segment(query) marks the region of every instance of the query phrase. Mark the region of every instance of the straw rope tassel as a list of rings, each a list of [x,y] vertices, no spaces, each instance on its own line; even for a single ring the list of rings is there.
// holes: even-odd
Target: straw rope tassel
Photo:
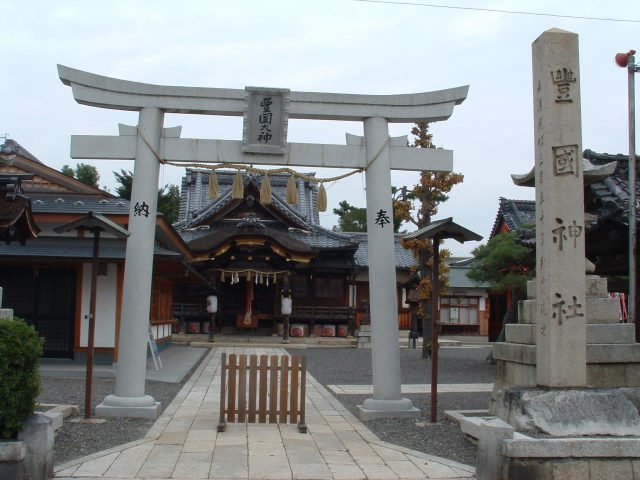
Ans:
[[[244,188],[242,175],[240,171],[238,170],[234,178],[232,190],[232,199],[242,199],[244,195]]]
[[[286,199],[287,203],[292,205],[297,204],[298,198],[295,178],[292,174],[287,181],[286,194]]]
[[[267,205],[271,204],[271,198],[272,192],[269,177],[266,173],[263,178],[260,190],[260,204]]]
[[[319,212],[325,212],[327,208],[327,196],[325,188],[323,183],[321,183],[317,194],[316,201],[317,208]]]
[[[212,170],[210,174],[208,193],[209,198],[213,199],[217,197],[219,193],[218,178],[215,170]]]

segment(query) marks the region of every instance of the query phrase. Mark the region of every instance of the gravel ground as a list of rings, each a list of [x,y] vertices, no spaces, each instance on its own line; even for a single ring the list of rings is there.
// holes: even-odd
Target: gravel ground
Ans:
[[[448,393],[438,395],[438,424],[429,423],[430,403],[429,394],[406,395],[424,415],[417,419],[388,418],[365,422],[368,428],[385,441],[415,450],[476,466],[476,447],[461,432],[458,424],[444,419],[444,410],[488,409],[490,393]],[[322,385],[339,384],[371,384],[371,351],[363,349],[331,349],[324,348],[306,350],[308,370]],[[496,373],[495,366],[485,361],[492,348],[456,348],[442,348],[439,357],[439,383],[493,383]],[[401,354],[401,380],[403,384],[422,384],[430,382],[431,362],[422,359],[420,350],[402,349]],[[336,395],[339,401],[354,414],[356,404],[362,404],[367,395]]]
[[[104,423],[90,423],[70,421],[81,419],[84,415],[85,378],[49,377],[41,376],[42,393],[37,400],[42,403],[49,403],[79,405],[79,416],[66,418],[62,427],[55,432],[54,463],[58,464],[102,450],[143,438],[156,420],[147,419],[106,417]],[[161,411],[168,406],[191,375],[187,375],[181,384],[150,381],[146,382],[145,392],[161,402]],[[96,405],[102,401],[106,395],[113,393],[115,379],[94,378],[92,392],[92,415]],[[195,371],[196,365],[191,371]]]
[[[406,395],[427,415],[417,419],[390,418],[367,422],[367,426],[383,440],[412,449],[469,464],[475,465],[476,448],[461,433],[457,424],[444,420],[444,410],[475,409],[487,409],[489,400],[489,393],[439,394],[438,412],[439,424],[430,424],[428,420],[430,405],[428,395]],[[98,451],[142,438],[153,424],[153,420],[118,418],[106,418],[104,423],[90,423],[72,422],[68,418],[56,433],[54,459],[57,464]],[[307,355],[308,370],[322,385],[337,384],[371,384],[371,351],[365,349],[311,348],[303,352]],[[485,362],[491,348],[443,348],[441,352],[439,366],[439,383],[492,383],[495,378],[495,366]],[[43,403],[74,404],[79,406],[79,419],[84,411],[84,379],[41,377],[42,393],[38,400]],[[402,349],[401,354],[402,384],[430,383],[430,362],[420,358],[420,350]],[[177,384],[147,381],[145,391],[161,402],[162,409],[169,404],[185,383]],[[93,386],[92,405],[96,405],[108,394],[113,392],[114,379],[95,378]],[[368,396],[360,395],[337,395],[338,400],[351,412]],[[295,350],[291,354],[300,354],[301,350]]]

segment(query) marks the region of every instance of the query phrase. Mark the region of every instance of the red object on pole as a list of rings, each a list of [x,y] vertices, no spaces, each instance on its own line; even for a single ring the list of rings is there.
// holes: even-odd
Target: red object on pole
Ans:
[[[90,304],[89,324],[87,350],[86,382],[85,389],[85,412],[84,417],[88,420],[91,416],[92,378],[93,374],[94,339],[95,335],[96,299],[98,270],[99,262],[99,249],[100,229],[96,228],[92,230],[94,235],[93,248],[92,274],[91,279]]]
[[[437,423],[437,394],[438,372],[438,352],[439,348],[438,339],[439,330],[438,319],[438,302],[440,286],[439,273],[439,237],[436,236],[432,238],[433,244],[433,260],[432,281],[431,304],[432,349],[431,358],[431,400],[430,423]]]
[[[620,67],[626,68],[628,65],[628,57],[631,56],[635,55],[636,51],[634,50],[630,50],[629,52],[625,53],[617,53],[615,56],[614,60],[616,64]]]

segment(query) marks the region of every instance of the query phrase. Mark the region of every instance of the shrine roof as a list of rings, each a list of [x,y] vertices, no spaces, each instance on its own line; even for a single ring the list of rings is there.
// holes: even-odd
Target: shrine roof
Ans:
[[[483,289],[487,289],[491,287],[490,282],[476,282],[468,277],[468,273],[470,269],[472,258],[470,262],[458,262],[449,264],[448,281],[450,288],[463,288],[470,289],[474,288]]]
[[[628,155],[619,154],[597,153],[588,149],[583,152],[583,157],[596,167],[605,166],[615,163],[615,169],[611,175],[587,185],[585,191],[587,207],[585,215],[586,230],[594,230],[610,221],[628,226],[629,195],[628,180],[629,167],[628,162]],[[520,240],[523,244],[535,245],[535,200],[516,200],[501,198],[498,213],[491,232],[491,238],[499,233],[503,222],[507,225],[509,231],[521,231]],[[636,194],[640,199],[640,188],[636,181]],[[640,161],[636,167],[638,171],[638,177],[640,180]]]
[[[178,221],[174,226],[188,228],[194,222],[201,223],[202,219],[210,216],[221,210],[232,201],[231,194],[232,186],[236,171],[218,170],[217,174],[219,190],[219,196],[213,199],[208,197],[210,170],[187,168],[185,176],[182,178],[180,207]],[[271,174],[269,178],[271,187],[273,204],[285,215],[298,223],[302,222],[306,224],[319,224],[319,216],[316,206],[317,189],[315,185],[300,179],[296,182],[298,198],[298,203],[294,205],[286,204],[286,186],[289,178],[289,174]],[[253,174],[243,174],[245,187],[251,182],[259,188],[262,178]]]
[[[311,253],[312,249],[308,244],[301,242],[289,235],[285,229],[260,224],[262,228],[249,228],[247,229],[239,228],[238,221],[227,220],[216,224],[215,228],[209,229],[202,229],[193,233],[190,240],[186,241],[189,249],[195,252],[204,252],[215,249],[235,238],[243,236],[252,236],[269,238],[288,250],[301,253]]]
[[[348,235],[338,232],[334,232],[317,225],[312,225],[308,231],[296,229],[289,229],[289,234],[298,240],[314,248],[327,249],[354,249],[359,248],[357,243]]]
[[[8,155],[18,155],[38,163],[42,163],[39,159],[30,152],[16,141],[12,139],[6,138],[4,143],[1,147],[1,153]]]
[[[416,264],[412,251],[404,248],[401,243],[401,241],[403,234],[394,234],[394,252],[396,268],[409,268],[415,266]],[[369,258],[367,237],[367,233],[350,233],[346,232],[343,234],[350,236],[353,240],[358,242],[358,248],[355,254],[355,264],[364,267],[369,267]]]
[[[24,258],[49,257],[68,258],[91,259],[93,255],[93,235],[82,238],[71,236],[45,237],[41,236],[30,241],[24,246],[14,243],[10,244],[0,243],[0,257],[19,257]],[[101,238],[99,254],[101,259],[125,259],[126,243],[125,239]],[[154,256],[181,259],[181,254],[163,247],[156,243],[154,249]]]
[[[589,190],[598,204],[598,209],[591,213],[596,215],[599,223],[609,219],[628,226],[629,210],[629,198],[630,194],[629,185],[629,156],[621,154],[614,155],[606,153],[597,153],[590,150],[585,150],[584,157],[589,159],[595,165],[601,165],[612,162],[617,162],[614,174],[603,180],[590,185]],[[639,157],[636,155],[636,179],[640,179],[640,164]],[[640,199],[640,188],[636,180],[636,196]]]
[[[96,196],[65,194],[40,194],[32,193],[28,195],[32,201],[32,208],[35,213],[86,213],[90,211],[103,214],[118,214],[129,215],[130,201],[125,199],[112,197],[102,198]]]
[[[40,230],[36,225],[32,215],[29,199],[17,194],[14,198],[6,197],[0,197],[0,238],[6,242],[16,240],[23,246],[26,240],[36,238]]]
[[[499,209],[491,231],[490,238],[501,232],[503,221],[510,232],[524,231],[533,229],[535,232],[535,201],[531,200],[517,200],[500,197],[499,202]]]

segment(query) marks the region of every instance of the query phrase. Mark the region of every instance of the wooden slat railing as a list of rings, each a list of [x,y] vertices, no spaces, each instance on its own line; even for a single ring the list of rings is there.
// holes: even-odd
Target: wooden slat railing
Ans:
[[[220,416],[218,427],[218,432],[224,432],[227,422],[236,423],[297,423],[300,432],[306,433],[307,429],[305,420],[306,372],[306,357],[302,356],[252,355],[248,356],[244,354],[239,355],[222,353],[221,369]]]

